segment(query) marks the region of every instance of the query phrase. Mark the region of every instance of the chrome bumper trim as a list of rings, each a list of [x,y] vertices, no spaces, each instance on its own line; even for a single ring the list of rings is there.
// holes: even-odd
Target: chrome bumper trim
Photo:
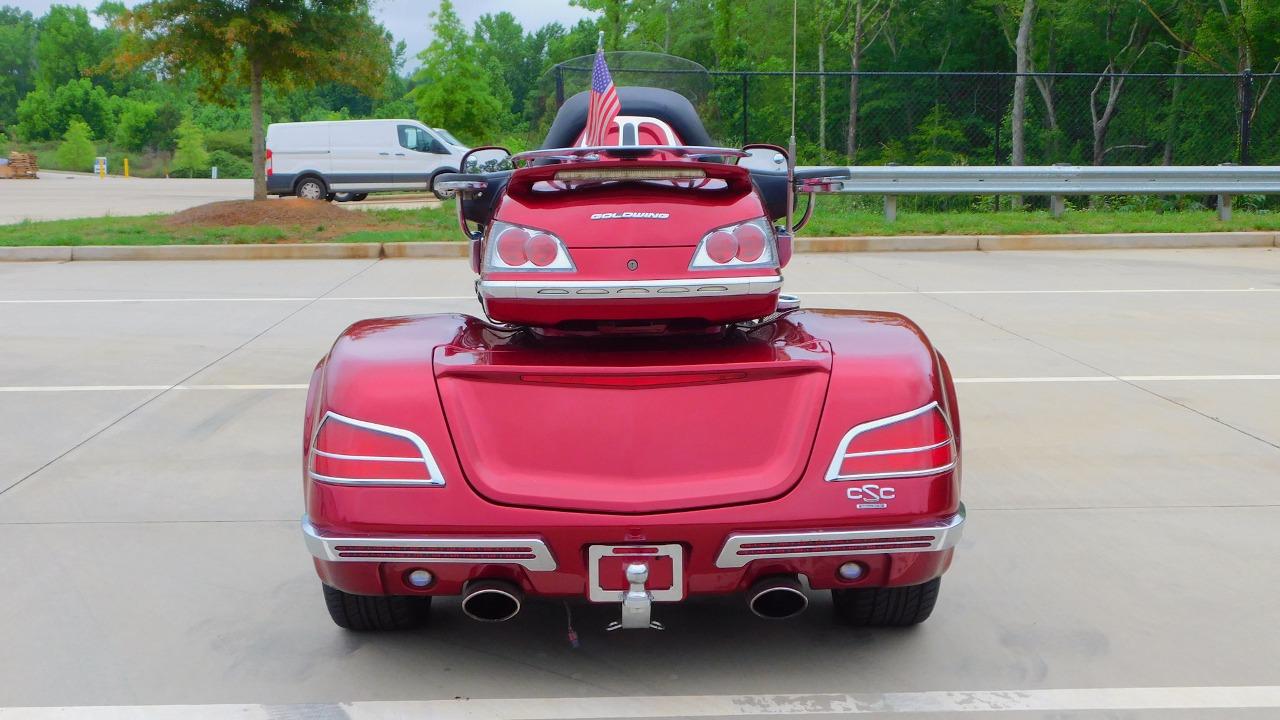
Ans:
[[[957,514],[938,524],[921,526],[841,531],[816,531],[758,534],[731,534],[716,559],[716,567],[727,569],[743,567],[753,560],[823,556],[847,556],[917,552],[936,552],[954,547],[961,536],[965,519],[965,510],[963,504]]]
[[[765,295],[781,291],[782,277],[708,277],[659,280],[641,280],[624,283],[612,281],[491,280],[477,280],[477,291],[485,299],[524,299],[585,300],[645,298],[731,297]]]
[[[316,559],[332,562],[407,562],[488,564],[518,564],[530,571],[553,571],[558,567],[547,544],[539,538],[526,537],[496,538],[456,537],[452,538],[391,536],[387,537],[342,537],[322,534],[305,515],[302,520],[302,529],[307,548]]]

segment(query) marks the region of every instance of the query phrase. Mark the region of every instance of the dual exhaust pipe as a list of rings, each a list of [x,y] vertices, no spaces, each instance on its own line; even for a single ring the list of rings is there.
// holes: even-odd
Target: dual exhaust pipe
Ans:
[[[462,610],[468,617],[481,622],[502,622],[514,618],[522,609],[524,598],[523,591],[513,583],[501,580],[474,580],[465,584],[462,601]]]
[[[501,580],[475,580],[467,583],[464,589],[462,601],[462,610],[468,617],[481,622],[502,622],[514,618],[522,608],[524,600],[523,591],[513,583]],[[775,576],[762,579],[754,584],[747,593],[748,606],[756,616],[767,619],[785,619],[801,614],[807,607],[809,601],[796,577],[789,576]]]

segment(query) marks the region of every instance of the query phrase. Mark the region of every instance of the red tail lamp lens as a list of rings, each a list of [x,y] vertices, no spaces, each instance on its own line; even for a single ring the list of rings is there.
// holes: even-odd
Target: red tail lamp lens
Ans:
[[[517,267],[525,264],[529,259],[526,253],[526,244],[529,240],[529,234],[519,228],[511,228],[504,231],[499,237],[497,243],[497,252],[502,261],[508,266]]]
[[[708,255],[714,262],[722,264],[730,262],[739,252],[739,241],[733,234],[723,231],[718,231],[708,236],[705,247]]]
[[[556,241],[546,234],[538,234],[528,239],[524,244],[524,253],[535,266],[545,267],[554,262],[558,253],[558,247]]]
[[[765,247],[766,240],[764,232],[754,225],[744,224],[734,229],[733,234],[737,241],[738,245],[736,256],[740,261],[749,263],[757,261],[763,254]]]

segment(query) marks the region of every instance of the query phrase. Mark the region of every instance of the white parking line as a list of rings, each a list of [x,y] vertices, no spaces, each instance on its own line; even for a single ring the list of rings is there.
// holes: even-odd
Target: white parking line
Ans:
[[[220,384],[198,385],[185,384],[187,385],[83,385],[61,386],[0,386],[0,393],[63,392],[107,392],[130,391],[164,391],[168,390],[189,391],[232,390],[307,390],[308,384]]]
[[[1239,375],[1137,375],[1115,376],[1062,376],[1040,377],[989,377],[955,378],[955,384],[1005,384],[1038,383],[1119,382],[1168,382],[1231,381],[1269,381],[1280,380],[1280,374],[1243,374]]]
[[[989,377],[955,378],[955,384],[1111,383],[1124,382],[1203,382],[1232,381],[1280,381],[1280,374],[1244,374],[1240,375],[1138,375],[1116,376],[1059,376],[1037,377]],[[181,385],[73,385],[47,386],[0,386],[0,393],[110,392],[145,391],[245,391],[306,390],[307,384],[181,384]]]
[[[343,718],[347,720],[387,720],[407,718],[430,718],[434,720],[531,720],[553,718],[560,720],[788,715],[792,716],[920,713],[957,714],[976,712],[1049,712],[1175,710],[1235,710],[1280,708],[1280,686],[1233,687],[1104,688],[991,691],[952,691],[858,694],[651,696],[583,698],[469,699],[414,701],[366,701],[340,704],[276,705],[194,705],[0,708],[0,720],[50,720],[55,719],[116,720],[135,718],[153,720],[277,720],[281,718]]]
[[[787,291],[791,294],[803,296],[859,296],[932,295],[999,295],[1080,294],[1202,294],[1225,293],[1280,293],[1280,288],[1252,288],[1152,288],[1130,289],[1013,289],[991,290],[974,289],[942,290]],[[86,304],[185,303],[216,302],[309,302],[317,299],[308,297],[176,297],[172,298],[67,298],[45,299],[0,299],[0,305]],[[367,301],[444,301],[473,300],[475,295],[447,296],[336,296],[318,298],[322,302]]]

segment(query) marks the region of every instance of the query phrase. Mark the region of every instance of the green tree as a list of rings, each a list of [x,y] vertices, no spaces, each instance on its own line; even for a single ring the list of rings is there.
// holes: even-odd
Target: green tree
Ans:
[[[71,80],[55,89],[52,96],[53,108],[57,116],[54,127],[57,132],[64,130],[71,119],[79,118],[88,124],[95,137],[108,137],[113,127],[113,120],[109,108],[110,98],[105,90],[87,77]]]
[[[439,10],[432,13],[434,40],[419,55],[421,67],[414,77],[419,84],[412,92],[420,120],[429,125],[445,127],[453,132],[481,138],[496,132],[505,118],[503,104],[493,93],[490,75],[480,61],[476,48],[468,35],[449,0],[442,0]]]
[[[86,171],[92,169],[96,155],[96,149],[93,143],[90,127],[84,122],[79,120],[72,120],[64,135],[64,140],[57,149],[55,156],[58,163],[63,169],[78,170]]]
[[[30,92],[19,102],[16,111],[19,135],[28,141],[49,140],[56,138],[58,134],[55,128],[59,119],[53,105],[52,93],[38,89]]]
[[[7,134],[3,132],[0,132],[0,157],[7,156],[9,152],[9,138]]]
[[[82,6],[54,5],[40,21],[38,41],[35,49],[36,67],[36,84],[40,87],[51,89],[88,75],[106,59],[106,51],[100,31],[92,27],[88,12]]]
[[[120,16],[119,25],[127,31],[117,57],[120,67],[132,69],[158,57],[173,72],[197,72],[203,81],[199,91],[204,99],[231,105],[235,101],[226,91],[236,87],[249,87],[253,138],[254,198],[265,199],[263,87],[268,82],[281,88],[306,87],[329,81],[342,81],[377,95],[392,59],[386,31],[371,18],[368,0],[146,0]]]
[[[188,118],[179,125],[176,132],[177,140],[172,165],[173,171],[177,172],[185,170],[190,178],[198,172],[202,172],[209,167],[209,154],[205,147],[203,130]]]
[[[34,86],[36,26],[31,13],[7,6],[0,6],[0,126],[16,121],[16,108],[19,102]]]
[[[126,150],[140,151],[148,147],[152,147],[159,119],[156,104],[131,100],[125,100],[117,123],[115,137],[116,143]]]

